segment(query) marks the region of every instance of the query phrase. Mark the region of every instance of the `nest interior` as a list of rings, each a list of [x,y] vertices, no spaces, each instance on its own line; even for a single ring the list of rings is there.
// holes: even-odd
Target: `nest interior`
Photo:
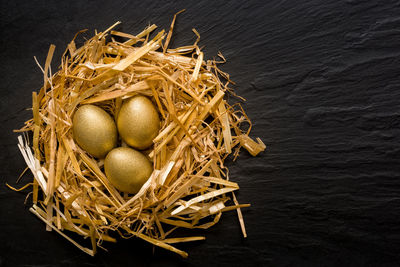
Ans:
[[[56,73],[52,75],[50,65],[55,47],[51,45],[43,68],[44,84],[38,93],[32,92],[32,104],[33,116],[18,132],[33,131],[33,141],[29,142],[25,135],[19,137],[19,148],[29,168],[33,174],[32,190],[33,206],[29,209],[46,224],[47,231],[56,231],[86,253],[94,255],[98,247],[102,248],[103,241],[117,242],[112,232],[118,232],[122,238],[138,237],[157,246],[170,250],[186,257],[188,253],[174,247],[173,243],[203,240],[204,236],[172,237],[177,228],[209,228],[220,220],[222,212],[236,209],[244,237],[246,233],[241,209],[250,204],[239,204],[234,194],[239,187],[237,183],[229,180],[228,170],[223,163],[230,153],[235,159],[239,154],[239,150],[242,146],[254,156],[266,148],[259,138],[255,141],[249,137],[251,123],[240,104],[229,105],[225,96],[233,93],[229,86],[231,82],[229,76],[218,68],[217,64],[226,61],[220,53],[219,60],[204,60],[204,55],[198,45],[200,37],[196,30],[197,39],[194,44],[173,49],[168,48],[175,20],[175,16],[167,35],[163,30],[153,35],[156,25],[150,25],[137,35],[133,35],[113,30],[119,21],[103,32],[97,32],[80,47],[76,47],[75,38],[69,43]],[[151,176],[138,193],[134,195],[119,192],[109,183],[103,169],[103,161],[92,157],[76,144],[72,135],[72,118],[76,109],[83,104],[93,104],[99,106],[115,117],[125,99],[139,94],[149,97],[157,108],[161,119],[161,129],[151,148],[144,152],[152,161],[154,170]],[[85,247],[68,235],[69,230],[91,240],[91,247]]]

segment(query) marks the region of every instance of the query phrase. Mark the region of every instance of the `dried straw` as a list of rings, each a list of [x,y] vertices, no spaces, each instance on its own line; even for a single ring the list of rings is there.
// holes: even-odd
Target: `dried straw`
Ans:
[[[48,231],[54,230],[85,252],[93,256],[104,241],[117,242],[111,233],[117,231],[123,238],[138,237],[155,245],[187,257],[187,253],[172,246],[173,243],[203,240],[204,236],[197,236],[174,238],[169,236],[178,228],[199,228],[206,229],[217,223],[224,211],[237,210],[244,237],[246,233],[241,208],[250,206],[238,203],[233,191],[240,189],[238,184],[229,180],[224,161],[232,151],[236,159],[242,146],[254,156],[266,148],[258,137],[256,142],[249,137],[251,122],[239,104],[229,105],[224,98],[227,93],[232,93],[228,86],[230,82],[229,75],[218,69],[216,60],[204,61],[204,54],[197,45],[199,38],[197,31],[193,30],[198,37],[196,44],[172,49],[168,48],[174,25],[175,17],[166,39],[162,44],[166,35],[163,30],[150,39],[150,34],[157,28],[153,24],[137,35],[128,34],[112,30],[118,22],[105,31],[97,33],[78,49],[73,39],[69,44],[62,58],[58,73],[52,74],[50,66],[55,46],[50,47],[43,71],[44,84],[39,93],[33,92],[32,97],[33,116],[19,132],[33,131],[32,147],[26,138],[19,136],[19,148],[33,176],[33,205],[29,210],[45,222]],[[118,113],[122,100],[138,94],[149,96],[159,110],[162,126],[152,148],[146,152],[154,163],[154,172],[137,195],[122,194],[108,182],[103,170],[103,162],[91,157],[76,144],[71,133],[72,116],[79,105],[89,103],[100,106],[114,116]],[[71,231],[91,240],[92,248],[83,247],[67,235],[64,230]],[[247,131],[240,130],[243,123],[250,125]],[[113,36],[127,39],[123,42],[116,41]],[[111,41],[107,42],[106,37],[111,35]]]

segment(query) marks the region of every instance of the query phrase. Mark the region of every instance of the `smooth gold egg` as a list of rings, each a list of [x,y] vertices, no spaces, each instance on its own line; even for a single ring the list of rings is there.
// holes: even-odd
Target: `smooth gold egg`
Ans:
[[[80,147],[93,156],[99,158],[104,158],[108,152],[112,150],[116,146],[118,137],[115,123],[111,116],[105,110],[93,105],[84,105],[79,107],[73,118],[73,134],[75,140]]]
[[[125,101],[121,107],[117,119],[117,125],[118,131],[121,137],[128,145],[140,150],[145,149],[152,145],[154,139],[158,134],[160,127],[160,121],[158,113],[151,101],[146,96],[135,96]]]
[[[105,172],[107,177],[111,183],[119,190],[123,192],[131,193],[136,194],[140,190],[143,185],[148,179],[152,172],[152,165],[145,155],[138,151],[128,147],[119,147],[114,149],[109,152],[105,159],[104,166]]]

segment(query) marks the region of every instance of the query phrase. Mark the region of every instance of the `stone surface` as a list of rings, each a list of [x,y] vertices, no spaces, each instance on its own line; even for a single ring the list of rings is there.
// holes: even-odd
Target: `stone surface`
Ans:
[[[2,76],[0,107],[1,120],[0,155],[0,266],[399,266],[400,256],[400,6],[398,1],[316,1],[127,1],[3,1],[1,5],[1,48],[0,52]],[[31,92],[40,88],[43,76],[34,61],[33,55],[43,64],[51,42],[57,46],[52,66],[55,71],[61,54],[76,32],[84,28],[101,30],[119,20],[123,21],[121,31],[137,33],[150,22],[168,30],[173,14],[183,8],[188,10],[179,16],[171,45],[177,46],[194,42],[193,26],[199,31],[207,58],[211,58],[221,51],[229,61],[222,67],[236,82],[235,91],[247,99],[244,107],[254,123],[253,136],[260,136],[268,147],[267,151],[254,159],[244,151],[237,162],[230,164],[230,177],[241,186],[238,200],[253,205],[244,211],[249,238],[243,240],[235,212],[226,213],[218,225],[208,231],[194,233],[207,235],[206,241],[178,246],[189,252],[190,258],[184,259],[138,240],[123,240],[115,244],[105,244],[109,252],[102,251],[94,258],[83,254],[54,232],[46,232],[43,223],[34,217],[24,205],[25,194],[12,192],[4,186],[5,181],[12,185],[25,166],[17,148],[17,135],[11,131],[20,127],[30,114]],[[29,174],[20,184],[29,182]]]

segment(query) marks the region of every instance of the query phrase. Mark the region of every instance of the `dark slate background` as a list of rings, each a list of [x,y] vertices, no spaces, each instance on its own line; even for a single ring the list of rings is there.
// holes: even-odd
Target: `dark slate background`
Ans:
[[[2,76],[0,106],[1,113],[0,224],[0,266],[400,266],[400,46],[400,9],[398,1],[316,1],[146,1],[47,1],[1,1],[1,36],[0,63]],[[201,35],[201,45],[205,45],[206,58],[211,58],[221,50],[229,61],[223,67],[237,83],[236,92],[247,99],[245,108],[254,123],[253,137],[260,136],[268,146],[267,151],[254,159],[243,151],[240,159],[231,165],[231,179],[240,183],[239,202],[253,204],[244,212],[249,238],[243,240],[235,212],[226,213],[218,225],[208,231],[194,233],[207,235],[206,241],[178,246],[191,254],[188,260],[135,239],[105,245],[110,252],[101,251],[95,258],[85,255],[54,232],[46,232],[44,224],[32,215],[24,204],[25,193],[16,193],[4,188],[5,181],[14,186],[16,179],[25,166],[17,147],[17,135],[11,132],[32,115],[26,110],[31,104],[31,92],[40,88],[43,76],[32,58],[36,55],[43,64],[51,42],[57,46],[52,69],[58,66],[61,53],[77,31],[88,27],[91,36],[95,29],[103,30],[120,19],[123,23],[119,30],[136,34],[150,22],[168,30],[174,13],[183,8],[187,9],[177,20],[172,46],[194,43],[195,37],[191,30],[194,26]],[[29,182],[29,175],[19,185]]]

